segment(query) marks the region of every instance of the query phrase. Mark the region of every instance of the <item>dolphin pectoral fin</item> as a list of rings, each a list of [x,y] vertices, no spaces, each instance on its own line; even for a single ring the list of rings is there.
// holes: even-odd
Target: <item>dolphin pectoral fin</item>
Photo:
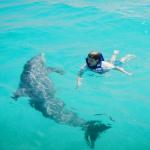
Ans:
[[[48,73],[51,73],[52,71],[51,67],[48,67],[46,68]]]
[[[17,95],[15,95],[15,93],[10,97],[16,101],[18,100],[19,96]]]
[[[59,74],[63,75],[64,73],[64,71],[63,70],[59,68],[47,67],[47,71],[48,73],[53,72],[59,73]]]
[[[15,100],[18,100],[19,96],[20,97],[26,96],[26,92],[25,88],[20,88],[22,89],[16,89],[18,90],[14,93],[13,94],[11,97],[12,98]]]

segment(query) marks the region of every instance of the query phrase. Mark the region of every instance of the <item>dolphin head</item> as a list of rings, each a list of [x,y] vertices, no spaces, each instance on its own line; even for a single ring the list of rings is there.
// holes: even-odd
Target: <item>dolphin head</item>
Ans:
[[[48,74],[47,67],[45,64],[45,60],[43,52],[42,54],[36,56],[31,58],[32,59],[28,60],[24,66],[23,71],[20,77],[20,80],[19,85],[17,91],[13,94],[12,98],[16,100],[20,97],[23,96],[27,96],[31,98],[32,100],[40,102],[44,100],[49,99],[53,97],[54,97],[55,90],[52,81],[49,79]]]

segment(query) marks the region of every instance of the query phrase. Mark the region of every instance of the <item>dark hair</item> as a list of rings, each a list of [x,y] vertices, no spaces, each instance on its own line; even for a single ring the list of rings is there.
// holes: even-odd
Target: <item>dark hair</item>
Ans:
[[[92,58],[96,60],[100,58],[101,53],[96,51],[93,51],[89,53],[88,56],[88,57]]]

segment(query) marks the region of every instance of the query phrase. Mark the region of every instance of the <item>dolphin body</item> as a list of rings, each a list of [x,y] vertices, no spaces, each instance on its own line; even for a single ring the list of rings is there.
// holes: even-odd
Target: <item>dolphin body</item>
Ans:
[[[13,94],[12,98],[16,100],[20,97],[25,96],[30,97],[29,101],[30,105],[39,111],[46,117],[52,119],[58,123],[70,125],[70,126],[81,127],[85,132],[85,141],[86,139],[88,145],[92,148],[94,148],[94,143],[96,140],[99,134],[108,129],[111,128],[111,124],[105,124],[99,121],[87,121],[82,118],[81,118],[74,112],[66,108],[66,107],[63,101],[58,100],[55,96],[55,90],[52,82],[48,76],[49,72],[50,72],[54,71],[59,73],[59,70],[49,67],[48,68],[45,64],[44,54],[40,54],[40,55],[34,57],[29,60],[24,66],[23,72],[22,73],[20,77],[20,82],[18,88],[14,94]]]

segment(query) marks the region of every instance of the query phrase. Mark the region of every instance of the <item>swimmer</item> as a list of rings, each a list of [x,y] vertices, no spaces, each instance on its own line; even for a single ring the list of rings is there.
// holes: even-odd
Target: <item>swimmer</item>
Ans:
[[[109,59],[111,60],[105,61],[103,56],[102,53],[101,53],[97,51],[93,51],[89,53],[86,59],[86,63],[83,65],[78,73],[77,82],[77,87],[79,87],[80,86],[82,82],[81,83],[82,77],[83,75],[86,70],[90,70],[97,73],[102,74],[107,72],[111,70],[116,70],[128,75],[132,75],[133,74],[129,72],[124,69],[125,68],[120,67],[120,64],[126,63],[128,61],[133,58],[134,58],[134,55],[131,55],[129,54],[123,57],[119,60],[116,59],[118,54],[119,54],[119,50],[114,50],[112,57]]]

